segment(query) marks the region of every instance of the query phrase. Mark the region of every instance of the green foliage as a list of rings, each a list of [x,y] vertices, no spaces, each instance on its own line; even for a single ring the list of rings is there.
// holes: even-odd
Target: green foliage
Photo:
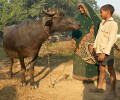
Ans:
[[[77,7],[79,2],[85,1],[83,2],[88,2],[90,5],[94,10],[97,14],[99,17],[99,8],[97,4],[96,0],[0,0],[0,29],[1,31],[3,27],[7,25],[17,24],[20,23],[23,19],[30,18],[34,18],[43,16],[42,10],[41,12],[42,7],[47,7],[60,9],[66,13],[68,15],[72,17],[75,17],[76,13],[78,13]],[[116,15],[114,15],[115,18],[119,25],[120,27],[120,17],[119,17]],[[120,33],[120,28],[119,31]]]
[[[13,2],[15,3],[11,2],[7,3],[9,2],[2,2],[2,11],[0,12],[2,12],[0,20],[1,25],[0,23],[0,27],[4,27],[6,25],[17,24],[18,23],[25,18],[26,18],[26,12],[27,12],[23,4],[25,3],[19,2]]]
[[[6,59],[7,57],[3,49],[3,48],[0,47],[0,61],[2,59]]]
[[[69,15],[73,16],[76,14],[73,14],[75,9],[76,9],[76,5],[74,0],[48,0],[50,1],[46,0],[1,0],[0,3],[0,29],[1,31],[3,27],[7,25],[17,24],[21,22],[24,19],[28,18],[32,18],[41,17],[42,15],[41,7],[42,8],[44,6],[52,8],[55,8],[60,9],[64,11]]]

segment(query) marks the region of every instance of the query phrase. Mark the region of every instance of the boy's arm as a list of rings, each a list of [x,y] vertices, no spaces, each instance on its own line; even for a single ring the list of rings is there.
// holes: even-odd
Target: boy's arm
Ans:
[[[93,49],[96,49],[97,45],[98,38],[99,36],[99,32],[98,32],[100,29],[100,25],[101,27],[102,21],[99,26],[99,28],[97,32],[97,34],[95,38],[94,44],[93,45]]]
[[[96,48],[96,38],[93,45],[93,48]]]
[[[117,35],[118,27],[117,23],[112,23],[111,32],[110,30],[109,40],[106,47],[104,47],[106,48],[102,50],[102,52],[108,55],[110,55],[111,48],[112,48],[117,39]]]
[[[96,52],[97,41],[98,33],[97,35],[93,45],[93,49],[92,53],[93,55],[97,53]]]
[[[94,48],[96,48],[97,44],[97,40],[98,34],[97,35],[94,42],[93,47]]]

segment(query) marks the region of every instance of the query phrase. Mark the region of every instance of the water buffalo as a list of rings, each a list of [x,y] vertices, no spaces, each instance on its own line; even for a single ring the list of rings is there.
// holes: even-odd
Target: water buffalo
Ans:
[[[21,66],[21,81],[22,85],[25,84],[26,80],[25,79],[25,75],[26,67],[24,63],[24,58],[29,57],[33,58],[32,59],[29,63],[30,63],[30,70],[29,68],[30,74],[30,85],[35,87],[34,76],[34,68],[38,54],[43,42],[52,34],[50,33],[59,32],[57,31],[61,32],[73,30],[76,30],[80,28],[80,24],[78,22],[71,18],[67,16],[65,16],[63,12],[59,10],[57,10],[43,9],[43,13],[44,12],[46,16],[45,16],[38,20],[28,19],[21,22],[20,24],[12,26],[6,27],[4,32],[3,39],[3,43],[4,49],[6,53],[10,58],[11,60],[10,75],[12,78],[12,72],[13,60],[14,58],[18,58],[20,62]]]

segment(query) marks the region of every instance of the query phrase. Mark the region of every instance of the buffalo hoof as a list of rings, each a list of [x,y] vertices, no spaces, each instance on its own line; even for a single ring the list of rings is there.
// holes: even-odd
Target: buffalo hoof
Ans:
[[[26,72],[29,72],[29,69],[26,69]]]
[[[9,72],[6,73],[6,78],[11,79],[12,79],[12,74]]]
[[[8,74],[6,76],[8,79],[12,79],[12,75]]]
[[[24,83],[22,83],[21,82],[20,87],[25,87],[26,85],[25,81]]]
[[[33,84],[28,83],[28,85],[27,86],[31,88],[29,89],[37,89],[38,87],[35,83]]]
[[[32,84],[31,89],[37,89],[39,87],[36,85],[33,86]]]

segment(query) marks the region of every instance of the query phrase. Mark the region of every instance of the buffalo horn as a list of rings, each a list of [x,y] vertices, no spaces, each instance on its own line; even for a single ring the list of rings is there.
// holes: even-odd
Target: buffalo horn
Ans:
[[[55,15],[55,11],[49,10],[49,12],[47,8],[46,10],[43,6],[43,9],[42,9],[44,13],[50,16],[51,16]]]

